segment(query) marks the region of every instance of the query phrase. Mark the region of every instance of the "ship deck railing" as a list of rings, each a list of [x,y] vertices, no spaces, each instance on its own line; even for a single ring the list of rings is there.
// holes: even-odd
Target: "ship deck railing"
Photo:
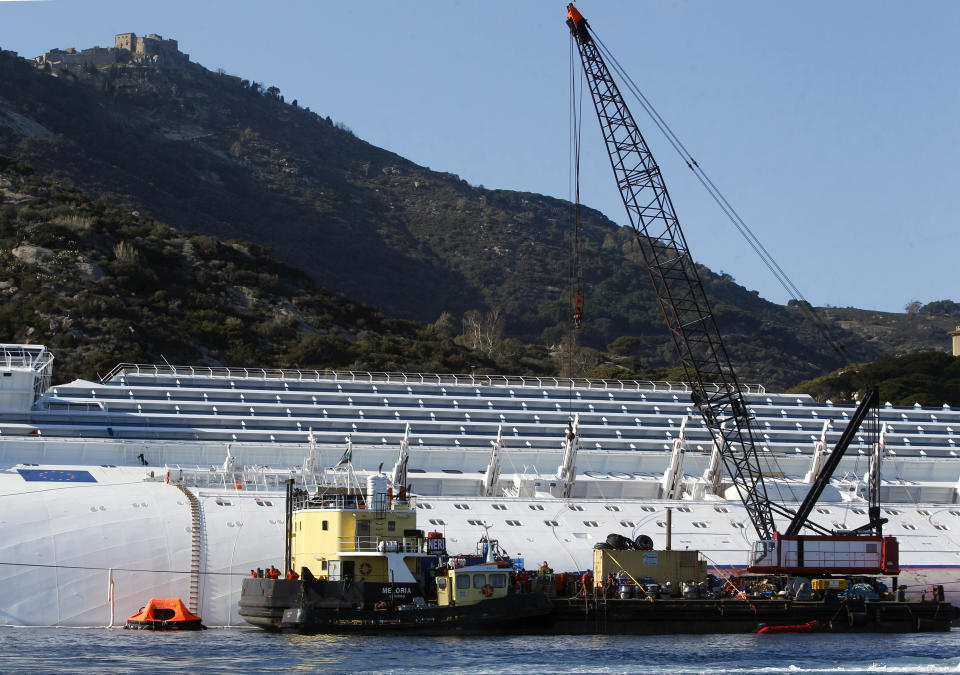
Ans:
[[[365,553],[372,552],[389,553],[393,552],[404,553],[416,553],[422,551],[423,539],[418,537],[384,538],[373,536],[345,536],[338,538],[338,551],[342,553],[360,552]]]
[[[691,390],[688,383],[672,381],[621,380],[485,374],[446,374],[411,372],[391,372],[279,369],[162,365],[121,363],[100,380],[104,383],[136,376],[235,379],[308,382],[327,381],[357,383],[419,384],[447,384],[455,386],[502,386],[562,388],[578,387],[587,389],[686,392]],[[743,384],[740,389],[745,393],[762,394],[766,391],[762,384]],[[708,388],[718,389],[718,385],[710,384]]]

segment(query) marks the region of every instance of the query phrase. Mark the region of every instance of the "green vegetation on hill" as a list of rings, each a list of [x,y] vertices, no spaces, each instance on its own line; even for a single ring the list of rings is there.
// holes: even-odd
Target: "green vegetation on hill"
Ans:
[[[56,353],[56,382],[104,374],[119,362],[160,362],[268,367],[444,372],[552,374],[556,366],[545,349],[500,339],[490,350],[470,349],[458,331],[460,322],[447,314],[431,325],[385,317],[379,310],[320,289],[307,275],[273,258],[265,247],[238,240],[223,242],[211,236],[181,231],[102,200],[93,202],[68,181],[30,177],[30,167],[0,156],[0,226],[0,342],[44,343]]]
[[[876,384],[879,388],[881,400],[896,405],[908,406],[918,403],[924,406],[939,406],[945,403],[953,407],[960,406],[960,358],[939,352],[926,352],[882,359],[874,363],[850,365],[831,374],[802,383],[792,390],[797,393],[807,393],[819,401],[849,402],[862,396],[869,386]]]

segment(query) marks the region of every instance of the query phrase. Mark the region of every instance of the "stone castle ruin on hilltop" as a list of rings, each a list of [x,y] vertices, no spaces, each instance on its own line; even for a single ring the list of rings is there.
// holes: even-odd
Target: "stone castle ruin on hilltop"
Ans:
[[[130,63],[178,68],[186,66],[189,62],[189,55],[180,52],[177,41],[173,39],[165,39],[155,33],[144,36],[138,36],[134,33],[116,34],[114,47],[94,47],[77,51],[74,47],[65,50],[53,49],[34,59],[38,67],[56,68],[91,65],[95,67],[121,63]]]

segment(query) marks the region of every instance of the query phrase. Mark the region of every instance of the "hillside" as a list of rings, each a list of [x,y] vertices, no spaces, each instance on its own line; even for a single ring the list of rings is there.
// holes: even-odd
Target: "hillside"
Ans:
[[[240,240],[222,241],[210,236],[183,231],[102,200],[93,202],[66,180],[34,176],[31,167],[0,156],[0,342],[44,343],[55,353],[55,382],[103,375],[119,362],[151,362],[268,367],[352,369],[356,370],[552,374],[556,367],[546,350],[505,340],[490,354],[464,346],[457,321],[447,314],[432,325],[388,318],[374,308],[320,289],[307,275],[273,258],[264,247]]]
[[[927,352],[887,358],[868,364],[851,364],[831,374],[800,384],[794,391],[809,394],[819,401],[850,402],[861,398],[869,386],[875,385],[879,387],[881,401],[902,406],[920,405],[931,407],[938,407],[944,404],[954,407],[960,406],[960,358],[937,352]]]
[[[551,197],[471,186],[453,174],[432,171],[357,138],[344,126],[286,101],[278,90],[189,64],[172,67],[136,62],[38,69],[34,63],[0,53],[0,152],[34,166],[41,174],[67,178],[93,197],[168,224],[174,229],[201,233],[221,240],[242,239],[268,248],[278,260],[305,273],[321,287],[376,307],[388,315],[429,323],[448,312],[458,319],[469,311],[499,308],[504,334],[526,343],[559,344],[569,330],[570,204]],[[868,361],[904,351],[946,349],[951,317],[933,317],[930,330],[894,340],[871,332],[869,316],[828,320],[849,354],[837,356],[798,310],[765,301],[730,278],[701,269],[721,329],[742,379],[781,389],[855,361]],[[592,209],[584,209],[583,261],[587,315],[578,340],[599,351],[622,335],[638,338],[625,355],[629,369],[672,366],[674,350],[631,234]]]

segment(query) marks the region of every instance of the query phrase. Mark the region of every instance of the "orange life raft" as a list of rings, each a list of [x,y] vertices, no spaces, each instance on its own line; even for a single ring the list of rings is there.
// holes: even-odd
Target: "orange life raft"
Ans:
[[[200,630],[205,628],[201,622],[201,618],[192,614],[179,598],[158,599],[153,598],[136,614],[127,619],[125,629],[158,630]]]

